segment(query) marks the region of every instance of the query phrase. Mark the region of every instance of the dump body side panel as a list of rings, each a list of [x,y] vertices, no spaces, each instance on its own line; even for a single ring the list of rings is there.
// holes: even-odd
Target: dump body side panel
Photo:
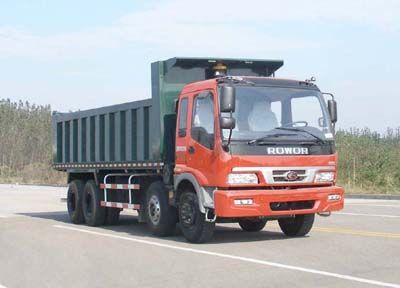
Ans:
[[[57,168],[63,168],[59,165],[72,168],[71,164],[78,165],[86,165],[89,169],[96,166],[87,166],[90,164],[99,164],[116,165],[120,163],[155,161],[161,161],[161,159],[154,159],[150,153],[151,149],[150,144],[151,142],[150,137],[152,125],[151,121],[152,105],[151,100],[143,100],[123,104],[70,113],[54,113],[52,118],[53,122],[53,139],[54,163]],[[152,135],[153,140],[157,135]]]

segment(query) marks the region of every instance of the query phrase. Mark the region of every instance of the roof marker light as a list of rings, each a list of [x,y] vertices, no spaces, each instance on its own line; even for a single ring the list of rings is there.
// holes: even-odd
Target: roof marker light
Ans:
[[[227,75],[227,66],[222,63],[218,63],[212,68],[214,71],[214,76],[217,77],[222,77]]]

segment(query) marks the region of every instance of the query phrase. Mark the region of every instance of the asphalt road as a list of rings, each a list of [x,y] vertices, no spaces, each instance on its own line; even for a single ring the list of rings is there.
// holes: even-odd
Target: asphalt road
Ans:
[[[65,188],[0,185],[0,288],[31,287],[206,287],[394,287],[400,287],[400,201],[366,200],[347,200],[346,209],[327,218],[318,217],[310,236],[302,238],[287,238],[279,231],[276,222],[269,222],[263,232],[255,233],[242,232],[237,224],[218,225],[214,240],[206,244],[196,245],[187,243],[179,232],[174,237],[157,238],[150,235],[144,224],[138,224],[134,213],[124,211],[120,225],[96,228],[69,224],[65,203],[59,200],[65,196]]]

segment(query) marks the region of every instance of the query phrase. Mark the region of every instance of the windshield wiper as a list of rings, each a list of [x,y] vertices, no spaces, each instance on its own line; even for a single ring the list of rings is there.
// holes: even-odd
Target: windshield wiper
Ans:
[[[250,140],[246,143],[251,144],[258,143],[264,140],[271,139],[269,138],[274,138],[286,136],[296,136],[295,134],[281,133],[276,133],[274,134],[270,134],[256,139]]]
[[[284,130],[289,131],[303,132],[311,136],[317,140],[318,142],[323,143],[326,141],[322,138],[304,129],[299,128],[295,127],[275,127],[274,129]]]

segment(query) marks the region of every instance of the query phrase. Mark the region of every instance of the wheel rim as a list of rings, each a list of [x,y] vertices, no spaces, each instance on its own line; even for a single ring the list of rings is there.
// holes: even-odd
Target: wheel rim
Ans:
[[[190,227],[194,225],[196,217],[196,212],[194,200],[187,197],[186,197],[183,202],[180,206],[180,218],[182,225],[186,227]]]
[[[160,222],[161,214],[160,204],[159,200],[157,196],[153,195],[150,199],[148,203],[148,214],[151,221],[154,225],[156,225]]]

